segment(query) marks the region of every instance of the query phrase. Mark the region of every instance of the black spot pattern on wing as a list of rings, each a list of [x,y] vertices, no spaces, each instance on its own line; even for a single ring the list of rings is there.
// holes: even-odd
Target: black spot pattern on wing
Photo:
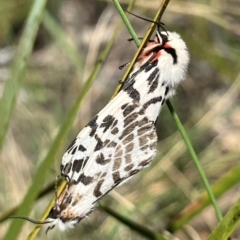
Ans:
[[[139,122],[139,126],[141,126],[147,124],[149,121],[150,120],[146,117],[142,118]]]
[[[139,167],[145,167],[150,163],[152,159],[150,158],[148,159],[147,159],[138,164]]]
[[[72,171],[75,172],[79,173],[82,167],[83,163],[83,159],[75,159],[72,166]]]
[[[95,147],[94,151],[100,150],[102,148],[103,144],[102,140],[99,138],[97,134],[96,133],[95,138],[97,141],[97,143]]]
[[[96,161],[97,163],[101,165],[104,165],[110,162],[112,160],[110,159],[106,159],[102,153],[101,153],[97,156]]]
[[[138,114],[139,113],[135,112],[129,115],[125,118],[124,119],[124,128],[134,121],[136,118],[137,120]]]
[[[112,129],[114,130],[111,131],[111,134],[116,135],[119,131],[120,130],[116,127]]]
[[[129,105],[124,109],[123,114],[124,118],[125,117],[129,114],[134,111],[137,106],[138,105],[131,104],[133,105]]]
[[[105,172],[101,174],[101,178],[105,178],[107,174],[107,172]]]
[[[128,144],[128,143],[133,141],[134,137],[134,134],[132,133],[128,134],[122,141],[122,142],[124,145]]]
[[[89,158],[89,156],[87,156],[84,161],[83,167],[85,167],[86,164]]]
[[[154,79],[155,79],[156,75],[156,73],[157,75],[159,71],[156,67],[151,73],[147,79],[149,86]]]
[[[87,150],[84,146],[80,144],[78,147],[78,151],[85,152]]]
[[[129,135],[129,133],[133,132],[133,131],[138,124],[138,121],[136,121],[134,122],[127,127],[123,130],[121,136],[120,134],[119,138],[121,141],[124,137]]]
[[[151,73],[147,79],[148,82],[150,87],[148,93],[154,92],[154,90],[158,87],[159,77],[159,68],[155,68],[157,69],[154,69],[152,73]]]
[[[122,105],[121,108],[123,110],[127,107],[128,103],[126,103]]]
[[[157,74],[155,79],[152,83],[148,92],[149,93],[154,92],[157,87],[158,87],[159,79],[159,74]]]
[[[116,147],[114,158],[117,158],[122,156],[123,153],[123,149],[122,151],[120,144],[118,147],[117,145],[117,149]]]
[[[91,184],[93,182],[94,178],[90,176],[87,176],[82,173],[79,177],[77,182],[80,182],[84,184],[85,186]]]
[[[128,165],[123,169],[127,172],[129,172],[134,166],[134,164],[130,164]]]
[[[97,114],[96,116],[94,116],[90,122],[86,125],[86,127],[90,127],[91,129],[91,131],[89,135],[92,137],[93,137],[96,132],[98,126],[97,122],[98,116]]]
[[[125,162],[128,164],[132,162],[131,154],[127,154],[123,157],[125,158]]]
[[[103,120],[102,125],[101,123],[100,128],[104,128],[103,132],[106,132],[110,127],[113,123],[115,119],[112,115],[107,115]]]
[[[136,169],[129,172],[130,177],[131,176],[133,176],[134,175],[140,171],[140,169]]]
[[[77,146],[75,146],[72,151],[71,154],[74,155],[77,149]]]
[[[125,152],[127,153],[132,152],[132,151],[134,147],[134,146],[133,142],[130,142],[126,147]]]
[[[118,124],[118,120],[116,118],[112,125],[112,129],[113,128]]]
[[[60,172],[62,172],[65,166],[65,164],[64,166],[61,162],[60,168]]]
[[[144,70],[146,72],[150,71],[151,69],[157,65],[157,61],[156,59],[153,63],[152,61],[155,57],[156,56],[156,52],[153,52],[151,57],[142,65],[140,67],[139,71],[143,71]]]
[[[109,145],[110,141],[111,140],[107,139],[103,142],[102,147],[103,148],[104,148]]]
[[[151,63],[148,62],[147,66],[145,66],[144,71],[147,72],[151,70],[151,69],[156,67],[158,63],[158,60],[155,61]]]
[[[151,104],[156,104],[157,102],[161,102],[162,100],[162,96],[157,97],[153,98],[148,101],[143,105],[143,109],[147,109]]]
[[[121,181],[120,173],[118,172],[119,171],[115,172],[112,174],[113,180],[115,184],[122,182]]]
[[[111,170],[115,171],[119,169],[122,163],[122,159],[121,156],[119,157],[115,157],[113,165],[113,169]]]
[[[102,192],[100,190],[102,185],[104,181],[104,179],[101,179],[97,184],[95,188],[94,189],[93,193],[96,198],[100,198],[98,197],[102,196]]]
[[[165,95],[166,97],[169,91],[169,86],[166,86],[165,92],[164,96]]]
[[[117,146],[117,143],[113,141],[111,141],[108,145],[107,147],[114,148]]]
[[[138,102],[140,101],[140,94],[133,86],[135,82],[135,80],[132,80],[127,86],[124,90],[124,91],[128,93],[129,97],[133,99]]]
[[[70,152],[72,148],[75,144],[76,142],[76,137],[71,143],[67,149],[68,153]]]
[[[65,165],[60,164],[62,165],[61,166],[60,169],[61,167],[61,172],[63,175],[63,176],[67,175],[70,171],[72,166],[72,164],[73,163],[69,162]]]

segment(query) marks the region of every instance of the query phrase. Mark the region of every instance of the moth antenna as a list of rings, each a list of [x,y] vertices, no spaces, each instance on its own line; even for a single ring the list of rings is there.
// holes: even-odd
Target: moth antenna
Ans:
[[[130,42],[134,40],[133,38],[130,38],[126,40],[129,42]],[[139,40],[143,40],[143,38],[142,37],[138,37]]]
[[[125,63],[120,66],[119,67],[120,71],[121,70],[125,67],[129,65],[131,63],[127,62],[129,63]]]
[[[167,34],[167,28],[165,24],[159,20],[158,22],[154,21],[153,20],[142,17],[141,17],[126,10],[124,11],[140,19],[144,20],[148,22],[154,23],[159,27],[157,28],[162,28]]]
[[[52,221],[45,221],[47,220],[43,221],[39,221],[31,218],[26,217],[22,216],[24,217],[18,216],[11,216],[8,218],[19,219],[20,219],[28,221],[35,224],[45,224],[52,223]]]
[[[154,21],[150,19],[145,18],[137,15],[126,10],[124,11],[128,13],[129,13],[129,14],[134,16],[140,19],[144,20],[148,22],[154,23],[158,25],[159,25],[159,23]],[[162,24],[164,23],[159,22]]]

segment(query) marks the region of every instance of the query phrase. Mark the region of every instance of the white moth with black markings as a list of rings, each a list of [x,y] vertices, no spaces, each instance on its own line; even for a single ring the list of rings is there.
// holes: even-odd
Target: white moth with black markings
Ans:
[[[110,191],[124,182],[129,179],[143,168],[148,166],[156,154],[157,134],[156,135],[155,123],[162,107],[165,101],[174,94],[176,85],[184,79],[189,61],[189,56],[186,45],[177,33],[164,31],[162,32],[157,32],[154,40],[149,41],[147,45],[141,53],[132,71],[123,88],[114,99],[109,102],[86,126],[78,135],[71,144],[63,157],[61,167],[61,175],[66,178],[67,182],[66,186],[58,198],[46,221],[51,222],[50,230],[57,224],[61,230],[73,227],[92,212],[98,200]]]
[[[57,198],[54,206],[50,212],[48,217],[43,223],[50,223],[48,230],[54,228],[56,224],[62,230],[72,228],[80,221],[91,213],[96,205],[97,201],[113,189],[129,179],[143,168],[148,166],[156,155],[157,133],[156,135],[155,123],[162,107],[166,100],[174,94],[176,85],[184,79],[189,61],[189,56],[186,45],[177,33],[164,31],[163,32],[157,31],[156,36],[154,40],[150,40],[141,53],[131,73],[122,89],[113,100],[112,100],[94,117],[78,135],[71,144],[65,153],[62,159],[61,170],[61,175],[66,179],[67,184],[61,194]]]

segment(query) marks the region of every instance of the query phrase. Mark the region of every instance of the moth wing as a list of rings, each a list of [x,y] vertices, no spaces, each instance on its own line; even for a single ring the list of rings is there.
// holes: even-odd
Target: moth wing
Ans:
[[[101,137],[103,141],[107,139],[110,131],[107,130],[108,125],[113,124],[122,124],[119,120],[123,118],[123,109],[118,107],[128,103],[129,103],[129,98],[126,93],[121,91],[118,95],[105,106],[83,129],[73,141],[70,145],[66,151],[63,156],[62,161],[60,168],[61,170],[61,174],[69,180],[77,181],[78,178],[84,167],[85,167],[91,156],[98,147],[100,143],[99,138]],[[119,126],[119,131],[121,130],[121,126]],[[113,122],[114,119],[118,121]]]
[[[144,118],[151,123],[156,121],[156,118],[161,108],[161,101],[155,103],[154,100],[155,95],[159,94],[159,90],[157,87],[153,88],[151,84],[147,81],[141,81],[144,76],[144,72],[142,69],[137,71],[138,74],[130,77],[122,91],[99,112],[80,133],[63,156],[61,168],[62,173],[68,179],[77,183],[79,179],[85,176],[93,175],[94,171],[97,171],[97,168],[102,168],[101,165],[108,166],[108,171],[111,171],[113,162],[107,164],[110,159],[113,160],[113,156],[116,156],[116,151],[120,154],[121,141],[127,133],[130,137],[125,137],[127,139],[134,136],[137,142],[137,134],[132,135],[128,132],[136,131],[139,126],[133,129],[129,128],[127,124],[139,121]],[[152,80],[159,79],[159,69],[155,66],[150,72],[154,73],[154,78],[151,77]],[[161,91],[160,91],[162,102],[164,98],[165,87],[161,86]],[[155,131],[154,125],[150,131]],[[89,170],[91,173],[86,174]],[[146,89],[143,93],[142,89]],[[150,89],[155,90],[150,92]]]
[[[76,192],[81,195],[87,196],[94,201],[100,198],[115,187],[135,174],[150,163],[156,153],[156,149],[157,137],[155,127],[153,121],[149,121],[147,117],[139,114],[141,107],[140,105],[131,103],[126,105],[124,110],[120,109],[114,112],[114,118],[111,125],[108,125],[108,129],[104,128],[104,121],[100,124],[95,135],[94,148],[85,165],[80,171],[79,173],[73,172],[72,178],[76,184],[71,187],[73,194]],[[128,109],[135,109],[123,118],[123,114],[129,111]],[[122,121],[115,121],[118,119],[125,119]]]
[[[71,197],[71,202],[68,203],[67,211],[75,214],[80,219],[86,217],[94,208],[97,201],[114,188],[129,179],[143,168],[147,167],[156,154],[157,137],[155,127],[153,122],[148,120],[146,117],[142,116],[131,123],[127,124],[123,131],[118,134],[112,135],[111,128],[99,137],[101,138],[103,142],[102,147],[92,153],[85,166],[78,175],[73,174],[75,182],[69,186],[68,193]],[[122,141],[118,141],[120,137]]]

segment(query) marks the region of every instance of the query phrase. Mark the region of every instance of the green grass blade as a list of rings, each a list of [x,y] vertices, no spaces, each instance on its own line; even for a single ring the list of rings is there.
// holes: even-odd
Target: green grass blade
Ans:
[[[24,30],[16,51],[11,69],[9,78],[6,82],[2,98],[0,102],[0,110],[1,114],[0,123],[0,149],[3,144],[4,140],[8,127],[11,116],[14,108],[16,97],[20,87],[28,62],[35,40],[42,18],[45,6],[47,1],[45,0],[35,0],[31,9],[28,16]]]
[[[169,100],[166,101],[166,102],[169,109],[175,121],[181,135],[190,154],[201,177],[207,192],[208,193],[216,213],[218,220],[221,221],[223,217],[220,209],[218,205],[215,197],[207,178],[203,169],[195,152],[184,128],[178,116],[174,110]]]
[[[187,147],[189,151],[198,170],[206,189],[209,195],[219,221],[221,221],[222,217],[222,214],[215,198],[205,174],[203,169],[194,150],[190,141],[182,124],[175,111],[174,110],[173,106],[171,104],[170,100],[167,100],[167,105],[173,117]],[[134,40],[136,45],[139,46],[139,40],[135,41],[136,35],[134,32],[133,28],[128,25],[130,25],[129,21],[125,21],[126,17],[124,17],[124,13],[119,4],[116,4],[118,10],[122,18],[128,29],[131,29],[130,33]],[[156,16],[157,16],[157,18],[155,17],[154,21],[157,21],[157,19],[161,19],[161,17],[164,11],[160,10]],[[141,46],[139,52],[141,51],[141,47],[144,46],[145,42],[144,41],[150,39],[145,37]],[[166,4],[165,2],[163,3],[164,9],[165,10],[169,1],[166,1]],[[151,30],[153,31],[154,27],[155,24],[152,24]],[[117,0],[112,1],[117,2]],[[132,66],[130,65],[129,69]],[[150,38],[150,33],[149,36]]]
[[[240,222],[240,200],[238,200],[231,208],[228,212],[224,217],[223,219],[213,231],[207,239],[208,240],[224,240],[228,239],[234,230],[239,226]]]
[[[33,203],[37,196],[39,191],[40,191],[41,187],[45,180],[48,172],[51,167],[58,152],[59,147],[64,139],[65,139],[69,130],[73,123],[78,111],[80,105],[83,99],[88,91],[90,87],[97,75],[101,67],[103,62],[106,58],[116,36],[116,31],[114,35],[108,43],[101,55],[100,55],[96,65],[90,77],[83,86],[78,98],[67,116],[66,120],[63,124],[49,151],[47,155],[38,168],[36,172],[35,177],[25,197],[16,214],[18,216],[24,216],[28,215],[32,207]],[[12,221],[8,231],[4,239],[12,239],[12,240],[16,239],[22,226],[24,222],[22,221]]]
[[[135,32],[130,23],[121,6],[117,0],[112,0],[122,19],[124,23],[132,37],[137,46],[141,45],[140,44],[140,42]]]
[[[79,108],[80,103],[85,95],[86,91],[88,91],[92,83],[92,82],[96,77],[100,70],[104,60],[105,60],[117,35],[118,32],[122,24],[120,23],[119,23],[115,30],[113,35],[109,42],[108,43],[105,48],[100,55],[98,59],[94,69],[86,83],[83,88],[84,94],[83,96],[82,94],[81,100],[79,99],[77,99],[76,104],[78,107]],[[54,201],[54,197],[53,199],[47,208],[44,212],[41,218],[41,220],[44,220],[46,215],[48,215],[49,209],[51,209],[53,207]],[[29,240],[35,239],[36,236],[40,228],[39,227],[35,227],[29,236],[28,239]],[[65,183],[64,183],[58,187],[62,189]],[[74,111],[73,116],[75,118],[77,112]],[[73,122],[72,122],[68,124],[71,126]]]

